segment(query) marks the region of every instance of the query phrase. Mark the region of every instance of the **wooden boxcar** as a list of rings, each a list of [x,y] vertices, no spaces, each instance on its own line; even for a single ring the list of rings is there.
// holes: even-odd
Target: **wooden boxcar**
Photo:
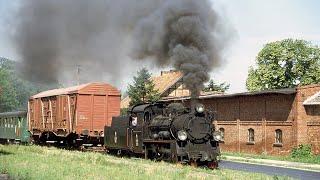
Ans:
[[[25,111],[19,111],[17,112],[0,113],[0,141],[6,143],[28,143],[29,141],[30,134],[28,130],[27,119],[27,112]]]
[[[104,126],[110,126],[112,120],[112,116],[118,116],[120,113],[120,92],[111,85],[103,83],[89,83],[81,85],[67,88],[57,89],[42,92],[31,97],[28,104],[28,118],[30,131],[34,140],[42,143],[75,144],[103,144]]]

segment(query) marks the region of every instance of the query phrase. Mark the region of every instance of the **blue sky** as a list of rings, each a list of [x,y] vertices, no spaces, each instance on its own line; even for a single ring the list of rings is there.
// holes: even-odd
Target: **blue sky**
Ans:
[[[213,7],[218,9],[226,19],[225,22],[230,24],[236,32],[236,34],[226,52],[226,57],[225,64],[220,68],[212,73],[211,76],[219,81],[225,81],[231,84],[230,92],[237,92],[246,91],[245,87],[245,83],[249,66],[254,65],[256,55],[266,42],[280,40],[286,38],[301,38],[312,42],[320,46],[320,1],[316,0],[239,0],[211,0]],[[17,58],[13,44],[10,42],[8,37],[12,29],[5,27],[10,27],[11,22],[5,21],[5,16],[12,13],[17,1],[0,0],[0,56],[7,57],[13,59]],[[156,69],[152,71],[158,73]],[[128,82],[128,79],[123,82]]]

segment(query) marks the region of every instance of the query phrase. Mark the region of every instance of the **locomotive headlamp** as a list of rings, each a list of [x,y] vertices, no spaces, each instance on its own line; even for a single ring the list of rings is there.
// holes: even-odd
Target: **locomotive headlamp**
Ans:
[[[185,141],[187,138],[187,132],[183,130],[179,130],[181,131],[178,131],[177,136],[178,134],[178,139],[182,141]]]
[[[196,111],[199,113],[203,113],[205,108],[204,109],[204,105],[202,104],[197,104],[196,107]]]
[[[213,137],[215,141],[221,141],[222,140],[222,136],[220,131],[216,131],[213,133]]]

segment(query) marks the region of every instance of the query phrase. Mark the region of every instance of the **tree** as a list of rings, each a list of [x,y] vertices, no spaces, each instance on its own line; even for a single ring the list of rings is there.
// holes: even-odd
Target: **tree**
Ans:
[[[155,102],[160,99],[160,95],[156,89],[155,90],[155,85],[151,79],[151,75],[146,68],[143,68],[137,72],[137,76],[133,76],[134,81],[132,85],[130,84],[129,83],[128,90],[128,96],[131,98],[130,105],[131,106],[142,103]]]
[[[298,85],[305,85],[312,84],[320,82],[320,51],[319,47],[313,45],[309,42],[303,40],[285,39],[285,40],[273,42],[266,44],[263,48],[259,53],[256,59],[257,68],[250,66],[248,76],[246,83],[247,89],[250,91],[257,91],[270,89],[289,88],[295,87]]]
[[[214,91],[219,92],[223,92],[227,91],[230,87],[230,84],[228,84],[225,82],[218,84],[211,79],[208,84],[203,90],[203,91],[207,92]]]
[[[0,68],[0,90],[1,88],[0,97],[0,112],[12,111],[13,110],[17,107],[19,103],[17,100],[17,95],[12,84],[10,80],[10,73],[6,70],[2,68]]]
[[[45,85],[27,81],[23,79],[18,76],[18,72],[16,68],[17,62],[4,58],[0,58],[0,112],[12,111],[19,110],[25,110],[27,107],[27,102],[30,96],[35,94],[41,91],[49,89],[58,87],[58,84]]]

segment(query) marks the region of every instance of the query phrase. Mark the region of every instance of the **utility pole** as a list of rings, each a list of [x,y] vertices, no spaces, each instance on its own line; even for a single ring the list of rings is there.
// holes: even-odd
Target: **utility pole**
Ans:
[[[80,74],[81,66],[79,65],[77,65],[77,85],[80,85]]]

